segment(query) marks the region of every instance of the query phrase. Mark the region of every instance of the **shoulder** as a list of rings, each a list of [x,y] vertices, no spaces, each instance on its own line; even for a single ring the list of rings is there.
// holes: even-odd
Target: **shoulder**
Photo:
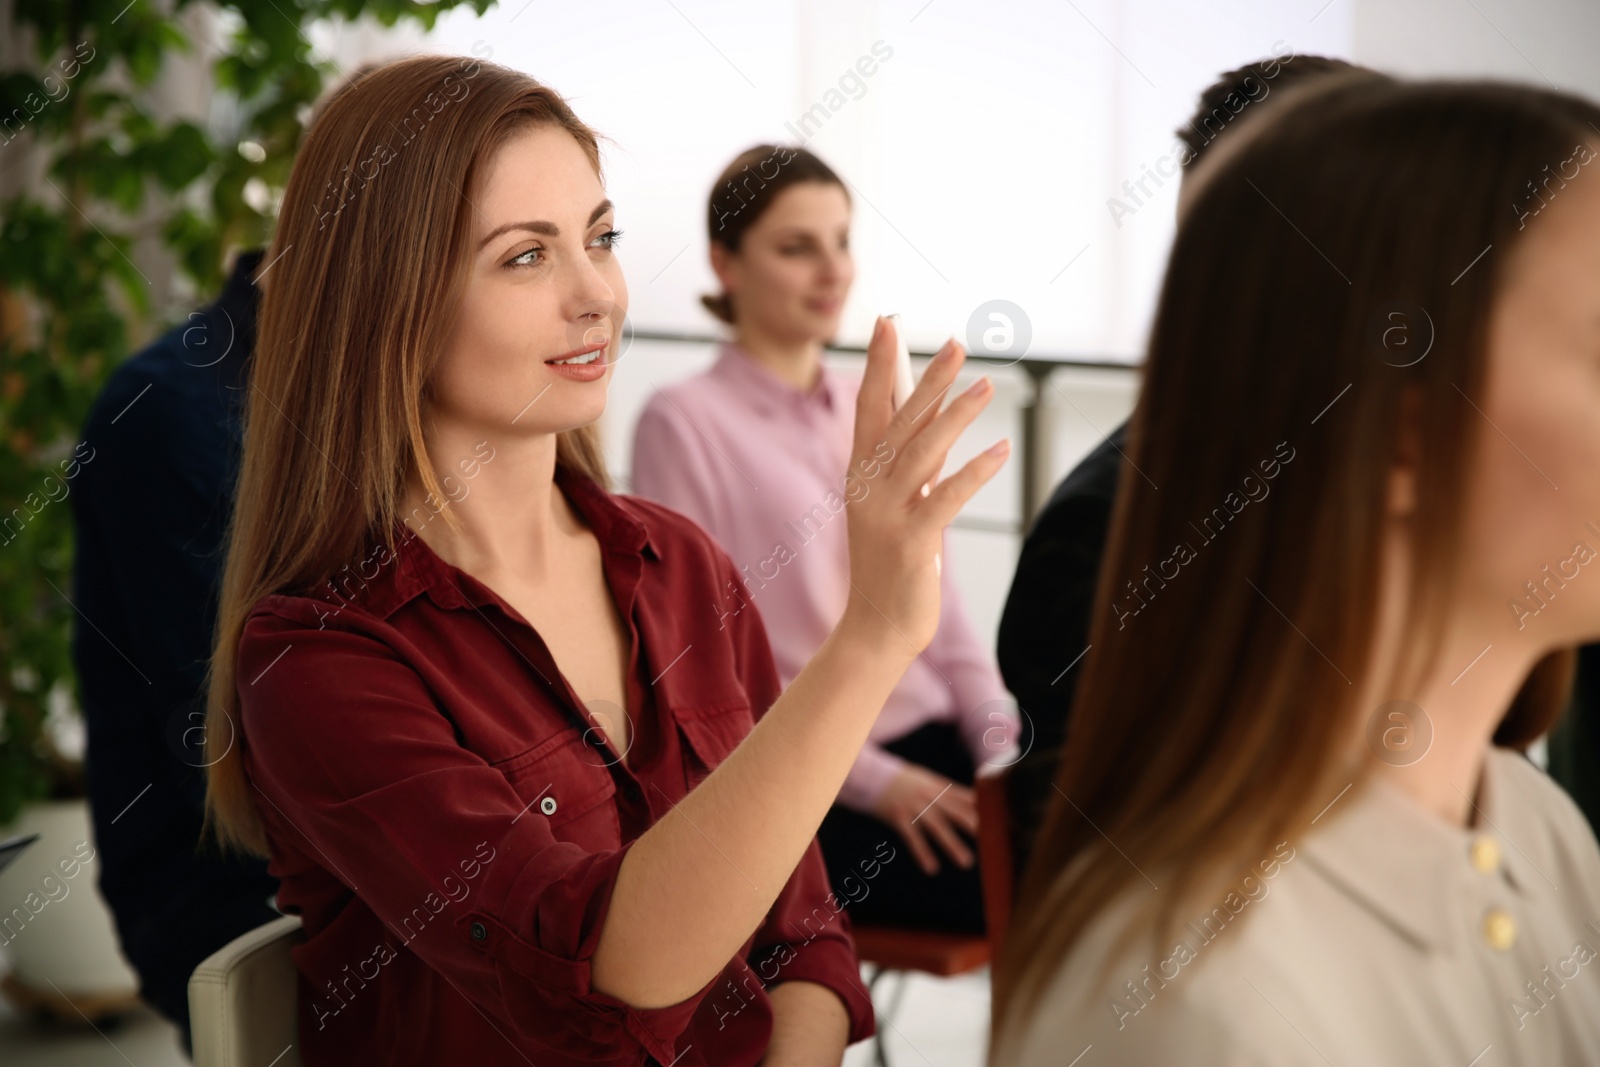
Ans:
[[[667,564],[697,561],[720,571],[724,563],[730,570],[732,565],[726,552],[715,538],[692,518],[658,501],[630,493],[612,493],[612,498],[644,524],[652,540],[660,549],[662,558]]]
[[[1109,500],[1114,497],[1120,478],[1121,466],[1127,445],[1128,423],[1124,421],[1082,459],[1063,480],[1052,494],[1047,508],[1075,500],[1086,498]]]
[[[1057,486],[1044,506],[1029,533],[1029,539],[1073,536],[1077,530],[1103,541],[1120,478],[1123,454],[1126,450],[1127,423],[1124,423],[1096,446]]]
[[[267,742],[281,750],[295,733],[325,737],[341,733],[361,720],[361,710],[431,705],[421,651],[384,620],[355,603],[340,607],[312,595],[279,593],[262,597],[251,606],[241,629],[234,664],[234,682],[242,730],[255,748]]]
[[[1600,846],[1583,812],[1563,788],[1519,751],[1493,746],[1486,758],[1494,786],[1504,792],[1494,803],[1500,817],[1517,827],[1501,826],[1502,830],[1522,848],[1533,848],[1544,853],[1543,859],[1555,867],[1600,874]]]
[[[83,436],[90,445],[116,443],[109,465],[147,469],[152,454],[181,467],[201,466],[215,458],[216,448],[228,435],[225,400],[214,372],[193,365],[185,366],[183,336],[188,327],[179,325],[115,368],[92,404],[83,427]]]
[[[258,599],[246,614],[238,645],[238,675],[243,683],[255,675],[248,669],[253,665],[259,670],[291,646],[305,656],[321,657],[332,650],[340,654],[386,654],[399,634],[386,621],[357,601],[343,601],[333,592],[300,591],[269,594]]]
[[[822,365],[822,372],[829,385],[835,392],[837,399],[847,405],[854,404],[861,388],[864,372],[860,367],[829,362],[825,359]]]
[[[140,407],[153,400],[150,408],[171,407],[202,386],[216,383],[215,375],[192,349],[191,334],[209,331],[209,319],[205,312],[194,312],[189,321],[176,324],[116,367],[108,379],[95,405],[97,416],[104,407],[107,421],[117,416],[128,402],[147,392],[140,401]],[[132,417],[136,408],[127,413]],[[118,426],[125,420],[118,418]]]
[[[727,400],[727,390],[717,376],[708,369],[691,376],[654,388],[653,393],[641,410],[639,420],[641,425],[651,422],[687,428],[696,416]]]
[[[1156,949],[1144,930],[1130,947],[1112,950],[1114,933],[1130,913],[1126,897],[1079,941],[1046,985],[1025,1023],[1012,1027],[1004,1054],[994,1061],[1004,1067],[1057,1067],[1094,1048],[1094,1062],[1111,1067],[1139,1067],[1153,1063],[1202,1062],[1254,1067],[1275,1062],[1252,1037],[1252,1004],[1237,996],[1237,983],[1222,946],[1177,961]],[[1195,978],[1186,973],[1199,967],[1212,972]]]

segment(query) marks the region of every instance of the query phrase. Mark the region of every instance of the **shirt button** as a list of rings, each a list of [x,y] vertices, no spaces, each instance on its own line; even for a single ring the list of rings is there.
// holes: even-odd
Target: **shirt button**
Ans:
[[[556,799],[551,796],[545,796],[540,803],[540,810],[546,816],[552,815],[557,811],[558,805]]]
[[[1501,909],[1495,908],[1486,913],[1483,924],[1483,932],[1486,942],[1496,951],[1505,951],[1512,945],[1515,939],[1516,929],[1514,921],[1508,913]]]
[[[469,933],[472,940],[481,942],[487,939],[487,928],[480,922],[473,922],[469,929]]]
[[[1482,873],[1487,874],[1494,872],[1498,867],[1500,860],[1500,853],[1498,845],[1492,837],[1482,836],[1474,840],[1470,848],[1470,856],[1471,862],[1475,869]]]

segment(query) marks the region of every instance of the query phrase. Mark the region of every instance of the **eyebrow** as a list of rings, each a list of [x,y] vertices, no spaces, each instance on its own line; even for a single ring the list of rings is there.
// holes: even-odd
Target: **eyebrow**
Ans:
[[[479,246],[480,250],[492,240],[505,233],[520,229],[553,237],[560,236],[560,229],[553,223],[541,220],[506,223],[496,228],[481,239]],[[600,218],[614,207],[613,202],[606,198],[592,212],[585,226],[592,225]]]

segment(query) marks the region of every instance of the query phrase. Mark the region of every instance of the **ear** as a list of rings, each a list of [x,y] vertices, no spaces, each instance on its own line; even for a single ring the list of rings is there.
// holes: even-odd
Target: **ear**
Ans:
[[[1410,518],[1415,512],[1417,504],[1417,488],[1416,481],[1420,450],[1420,421],[1422,394],[1418,386],[1408,386],[1401,392],[1393,454],[1388,476],[1387,511],[1392,518]]]
[[[710,262],[724,293],[731,295],[736,293],[737,266],[738,262],[737,254],[718,242],[712,242],[710,246]]]

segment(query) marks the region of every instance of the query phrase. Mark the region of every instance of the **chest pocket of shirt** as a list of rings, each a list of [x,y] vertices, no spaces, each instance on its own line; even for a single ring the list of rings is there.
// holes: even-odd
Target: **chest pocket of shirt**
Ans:
[[[577,844],[589,850],[620,847],[620,823],[614,800],[616,785],[604,762],[604,751],[587,746],[575,729],[565,729],[519,755],[491,764],[505,776],[526,806],[518,819],[537,816],[546,819],[556,840]]]
[[[706,706],[678,709],[675,715],[685,743],[685,765],[688,784],[692,790],[738,745],[755,725],[748,703],[740,700]]]

